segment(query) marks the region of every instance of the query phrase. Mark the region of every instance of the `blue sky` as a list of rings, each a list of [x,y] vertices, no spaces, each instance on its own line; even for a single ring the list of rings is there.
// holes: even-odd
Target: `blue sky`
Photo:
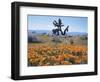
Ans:
[[[28,15],[28,30],[50,30],[55,29],[58,27],[54,27],[53,22],[54,20],[58,21],[59,17],[62,21],[62,23],[65,25],[61,28],[64,30],[67,26],[68,24],[69,26],[69,32],[88,32],[88,18],[86,17],[76,17],[62,16],[44,16],[32,15]]]

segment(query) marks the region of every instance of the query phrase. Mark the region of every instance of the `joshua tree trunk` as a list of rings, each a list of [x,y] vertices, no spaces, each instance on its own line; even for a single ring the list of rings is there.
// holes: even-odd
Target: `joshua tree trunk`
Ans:
[[[61,35],[65,35],[64,34],[62,30],[60,26],[60,29]]]

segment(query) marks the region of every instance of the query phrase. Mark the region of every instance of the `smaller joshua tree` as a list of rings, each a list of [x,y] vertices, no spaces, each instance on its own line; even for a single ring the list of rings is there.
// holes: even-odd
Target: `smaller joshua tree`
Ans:
[[[69,25],[65,28],[64,32],[63,32],[61,27],[65,26],[63,25],[61,19],[59,17],[58,22],[55,20],[54,19],[53,25],[58,28],[52,30],[53,34],[55,35],[59,35],[59,32],[61,32],[61,35],[65,35],[67,30],[68,33],[69,29],[68,30],[69,26]]]

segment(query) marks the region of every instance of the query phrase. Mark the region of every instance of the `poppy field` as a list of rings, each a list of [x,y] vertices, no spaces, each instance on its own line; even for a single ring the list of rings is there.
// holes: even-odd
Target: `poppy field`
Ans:
[[[73,45],[69,44],[67,45],[62,43],[55,46],[56,45],[44,44],[39,43],[41,44],[34,44],[30,43],[29,45],[28,43],[28,66],[48,66],[63,65],[67,65],[82,64],[87,64],[88,62],[88,53],[87,46],[85,45]]]

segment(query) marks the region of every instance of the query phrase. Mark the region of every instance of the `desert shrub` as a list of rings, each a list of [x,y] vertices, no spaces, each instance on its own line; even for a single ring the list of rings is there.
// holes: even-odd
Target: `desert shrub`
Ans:
[[[67,37],[71,38],[69,37],[74,37],[70,35]]]
[[[80,39],[83,40],[87,40],[87,36],[81,36]]]
[[[36,37],[29,36],[28,38],[28,42],[31,43],[40,43],[43,42]]]
[[[59,43],[62,41],[54,39],[51,41]]]
[[[70,43],[71,44],[72,44],[73,46],[74,42],[71,38]]]
[[[28,37],[28,42],[31,43],[32,41],[32,37]]]
[[[52,42],[61,43],[62,42],[59,37],[53,37]]]

